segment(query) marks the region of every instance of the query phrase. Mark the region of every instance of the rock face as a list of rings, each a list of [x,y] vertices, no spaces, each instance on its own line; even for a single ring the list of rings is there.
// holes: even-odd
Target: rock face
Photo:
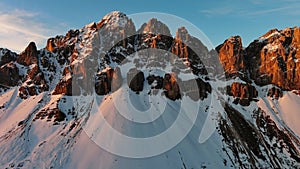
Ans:
[[[67,59],[71,56],[72,56],[72,60],[73,60],[77,57],[75,47],[74,45],[78,39],[78,36],[80,32],[79,30],[71,30],[67,32],[65,36],[57,36],[53,38],[49,38],[47,42],[46,49],[51,52],[59,54],[58,55],[58,62],[62,65],[70,60]]]
[[[165,91],[165,93],[166,97],[172,100],[180,99],[181,97],[179,85],[178,86],[177,80],[175,76],[176,75],[170,74],[165,74],[163,81],[163,88]]]
[[[146,24],[145,22],[137,32],[140,34],[148,34],[152,35],[150,34],[156,35],[158,34],[167,36],[172,37],[172,36],[168,27],[168,26],[163,23],[159,21],[155,18],[150,19]]]
[[[27,73],[26,82],[20,87],[19,92],[19,96],[24,99],[29,95],[29,96],[33,96],[38,94],[49,89],[49,87],[44,77],[44,75],[42,71],[40,70],[38,65],[34,65]]]
[[[54,90],[53,95],[62,94],[64,94],[68,96],[72,96],[73,94],[72,89],[73,91],[72,86],[72,78],[66,80],[64,79],[62,79],[56,86]]]
[[[103,19],[97,23],[97,27],[99,34],[100,35],[95,38],[94,43],[98,46],[102,46],[102,50],[104,51],[108,51],[106,54],[106,60],[109,64],[112,60],[114,62],[121,63],[125,59],[127,55],[133,52],[134,41],[136,32],[136,29],[134,24],[132,20],[128,18],[125,14],[121,12],[115,11],[103,17]],[[101,41],[109,42],[108,43],[98,44]],[[99,39],[100,37],[101,35],[101,40]]]
[[[186,44],[184,44],[184,42],[189,41],[190,36],[188,34],[187,30],[183,27],[182,27],[177,30],[175,39],[175,43],[172,49],[172,53],[173,53],[182,58],[188,58],[189,54],[188,49],[188,45]]]
[[[21,84],[19,91],[19,96],[24,99],[25,99],[29,96],[37,95],[38,94],[49,89],[49,86],[46,80],[43,72],[40,68],[38,61],[40,53],[37,50],[35,43],[31,42],[23,52],[19,55],[6,49],[0,49],[0,74],[1,78],[0,81],[0,85],[7,87],[11,86],[15,86]],[[43,61],[41,61],[41,62],[43,66]],[[52,65],[47,65],[50,66]]]
[[[230,85],[232,86],[227,86],[227,93],[231,96],[235,97],[236,98],[234,102],[234,103],[238,103],[243,106],[248,106],[250,105],[250,101],[254,100],[258,95],[258,93],[254,86],[250,85],[251,84],[247,84],[236,82],[234,82]]]
[[[109,69],[100,73],[101,74],[97,75],[95,86],[95,90],[98,95],[103,95],[107,94],[112,91],[113,92],[119,89],[122,85],[123,79],[119,68],[118,67],[114,69]]]
[[[268,94],[267,95],[273,98],[278,99],[283,96],[283,92],[280,88],[276,87],[273,87],[268,90]]]
[[[168,54],[168,53],[162,51],[168,51],[172,45],[173,39],[169,29],[165,24],[161,22],[156,19],[151,19],[146,23],[144,23],[141,27],[136,33],[135,41],[134,44],[136,44],[137,51],[139,51],[143,55],[140,59],[138,64],[144,64],[146,59],[147,60],[149,65],[158,66],[160,65],[161,67],[165,66],[165,65],[167,58],[166,56],[163,55]],[[157,57],[159,56],[163,56],[165,57]],[[155,50],[157,49],[162,49],[160,50]]]
[[[58,124],[58,122],[64,121],[66,117],[66,115],[57,108],[53,108],[55,109],[44,109],[37,113],[37,115],[36,115],[34,120],[40,119],[44,119],[47,118],[47,121],[51,121],[53,117],[53,120],[55,123],[53,124]]]
[[[30,42],[30,43],[27,47],[24,52],[21,53],[17,59],[17,62],[23,65],[28,66],[32,64],[37,64],[38,60],[38,55],[37,48],[34,42]]]
[[[271,30],[250,44],[247,48],[243,49],[241,45],[241,38],[236,36],[228,39],[221,45],[217,47],[217,52],[218,50],[220,60],[227,74],[232,75],[238,72],[242,73],[244,77],[249,76],[256,84],[261,85],[274,84],[286,90],[300,89],[300,61],[299,63],[300,54],[299,50],[300,44],[300,27],[296,27],[292,28],[287,28],[280,31],[276,29]]]
[[[208,94],[211,93],[212,87],[211,89],[211,85],[207,82],[206,82],[199,78],[190,80],[184,81],[182,81],[180,85],[182,86],[182,92],[185,92],[187,96],[188,96],[192,99],[196,101],[200,99],[202,100],[208,97]]]
[[[9,63],[5,65],[0,67],[0,85],[10,86],[14,86],[18,84],[18,82],[20,79],[19,75],[19,71],[15,64],[13,63]]]
[[[181,58],[185,58],[186,63],[187,62],[188,66],[190,66],[195,74],[200,74],[204,75],[207,74],[207,70],[203,63],[204,59],[209,57],[209,53],[207,47],[203,45],[201,41],[200,40],[196,38],[191,36],[188,32],[185,27],[182,27],[177,30],[172,47],[171,48],[171,52]]]
[[[108,69],[110,70],[107,70],[103,72],[102,72],[97,76],[95,86],[95,90],[98,95],[104,95],[109,93],[110,91],[111,93],[111,85],[113,84],[111,84],[113,73],[113,69]]]
[[[0,48],[0,66],[1,66],[10,62],[15,61],[16,61],[17,57],[17,54],[13,52],[12,52],[9,50],[4,48]]]
[[[293,138],[289,137],[291,133],[288,131],[284,131],[279,129],[275,122],[271,120],[270,116],[266,114],[263,110],[259,109],[256,111],[254,111],[254,125],[244,118],[242,114],[231,106],[226,103],[225,109],[227,116],[227,120],[223,118],[219,121],[220,129],[220,134],[224,135],[224,140],[227,144],[229,149],[231,149],[234,155],[234,160],[240,164],[241,168],[257,168],[251,163],[258,159],[272,159],[268,164],[274,168],[281,166],[281,162],[285,160],[283,158],[282,161],[277,161],[278,156],[274,156],[268,153],[264,153],[265,150],[269,151],[273,151],[277,149],[283,150],[284,149],[290,153],[290,158],[294,159],[298,162],[300,161],[298,151],[294,151],[296,148],[293,142]],[[246,155],[248,160],[251,161],[250,165],[243,162],[244,155],[239,154],[240,150],[245,150]],[[265,143],[270,141],[272,140],[274,144],[266,145]],[[293,166],[290,163],[289,166]],[[258,168],[264,168],[262,166]]]
[[[174,74],[173,74],[168,73],[164,75],[164,77],[152,75],[150,75],[146,78],[148,82],[149,85],[151,85],[151,89],[163,89],[166,97],[172,100],[176,100],[181,99],[181,95],[183,95],[183,94],[188,96],[195,101],[198,101],[199,99],[203,100],[203,99],[207,98],[208,94],[211,93],[211,85],[207,82],[206,82],[199,78],[183,81],[180,79],[176,78]]]
[[[145,79],[144,74],[142,71],[135,69],[137,68],[132,68],[132,70],[131,68],[127,74],[127,83],[130,89],[136,92],[139,92],[143,90],[144,84]]]
[[[41,85],[45,87],[46,88],[48,88],[47,82],[45,81],[43,71],[42,73],[38,66],[34,66],[33,68],[28,71],[28,78],[31,79],[32,83],[36,85]]]
[[[237,75],[241,72],[242,73],[246,73],[246,68],[244,56],[244,53],[242,45],[242,41],[240,36],[233,36],[226,40],[225,41],[222,45],[220,45],[215,49],[217,50],[219,54],[219,58],[221,63],[223,67],[225,72],[232,75]]]
[[[54,38],[49,38],[47,41],[46,49],[49,51],[54,52],[64,51],[64,53],[68,53],[72,51],[74,47],[75,46],[70,46],[66,44],[72,43],[73,40],[78,39],[76,38],[79,34],[79,30],[71,30],[65,35],[67,36],[57,36]]]
[[[149,75],[146,79],[147,79],[149,85],[151,85],[151,88],[154,89],[162,89],[163,87],[163,77],[153,75]]]

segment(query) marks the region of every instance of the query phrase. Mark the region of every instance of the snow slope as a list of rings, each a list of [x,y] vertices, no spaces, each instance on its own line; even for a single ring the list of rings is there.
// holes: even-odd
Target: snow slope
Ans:
[[[270,115],[274,121],[278,121],[279,125],[284,125],[288,126],[290,130],[292,130],[299,138],[300,136],[300,125],[299,121],[300,113],[300,96],[292,92],[286,92],[283,97],[278,100],[275,100],[270,98],[262,99],[258,102],[258,106],[260,107]]]

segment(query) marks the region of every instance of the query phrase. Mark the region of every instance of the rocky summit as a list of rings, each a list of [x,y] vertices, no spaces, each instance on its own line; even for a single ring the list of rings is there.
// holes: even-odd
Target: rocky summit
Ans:
[[[288,28],[281,30],[273,29],[257,39],[250,43],[248,47],[243,48],[241,37],[237,36],[231,37],[223,42],[223,43],[216,48],[219,54],[220,61],[222,64],[227,74],[232,75],[238,75],[245,78],[253,80],[258,85],[262,86],[270,84],[273,84],[285,90],[299,90],[299,80],[298,63],[299,51],[298,53],[299,45],[299,27],[292,28]]]
[[[167,169],[230,168],[300,168],[300,134],[299,130],[300,86],[300,27],[295,27],[282,30],[273,29],[255,40],[246,47],[242,43],[242,37],[236,36],[230,37],[211,51],[198,38],[191,35],[184,25],[179,25],[176,33],[172,35],[168,26],[154,17],[137,28],[132,19],[121,12],[115,11],[105,16],[97,22],[93,22],[80,29],[70,30],[66,34],[49,38],[45,47],[39,50],[32,41],[25,50],[19,54],[0,47],[0,168],[9,168],[91,168],[111,169],[116,168],[144,169],[161,168]],[[129,137],[142,138],[158,136],[171,126],[177,124],[177,134],[186,129],[185,124],[193,123],[186,136],[169,150],[149,158],[136,158],[124,157],[101,147],[99,143],[109,142],[111,147],[117,150],[129,148],[134,153],[140,146],[113,137],[111,129]],[[149,123],[141,122],[133,114],[137,112],[149,119],[156,119]],[[153,147],[144,145],[141,152],[147,153],[154,151]],[[176,137],[171,136],[162,142],[166,145],[171,144]],[[176,120],[182,112],[186,115],[178,125]],[[111,128],[105,128],[105,124],[109,124]],[[197,116],[191,118],[196,111]],[[158,119],[153,118],[159,113]]]

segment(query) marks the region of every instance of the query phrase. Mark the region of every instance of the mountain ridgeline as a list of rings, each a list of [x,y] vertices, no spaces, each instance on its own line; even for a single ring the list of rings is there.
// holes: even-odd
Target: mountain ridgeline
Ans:
[[[54,168],[156,168],[283,168],[300,168],[300,139],[299,126],[293,119],[300,119],[300,113],[293,109],[300,108],[300,27],[295,27],[282,30],[273,29],[243,48],[241,36],[230,37],[214,49],[210,50],[198,39],[190,35],[185,27],[179,27],[175,36],[172,36],[167,25],[154,18],[136,28],[132,20],[120,12],[113,12],[103,17],[99,22],[86,25],[81,29],[71,30],[64,35],[49,38],[45,48],[38,49],[32,41],[25,50],[19,54],[0,47],[0,156],[4,158],[0,162],[1,168],[30,168],[47,166]],[[89,140],[83,129],[91,115],[83,105],[75,104],[74,98],[95,94],[101,99],[99,105],[106,107],[113,105],[111,97],[124,91],[128,92],[142,101],[135,101],[142,105],[148,101],[143,96],[167,98],[168,104],[177,106],[186,96],[193,101],[200,101],[199,118],[188,136],[172,150],[153,158],[140,160],[123,158],[100,149]],[[202,126],[210,111],[216,130],[204,144],[198,143],[194,136],[200,132],[198,126]],[[124,125],[129,123],[125,120],[119,120],[118,116],[113,116],[111,121],[115,128],[133,134],[150,132],[143,128],[135,129],[124,129]],[[83,150],[90,156],[76,160]],[[113,107],[108,114],[119,113]],[[154,122],[150,133],[158,127]],[[216,104],[210,104],[214,101],[222,106],[221,110]],[[176,109],[168,109],[176,115]]]
[[[270,84],[274,84],[279,87],[285,90],[299,90],[300,85],[299,76],[299,49],[300,27],[295,27],[293,28],[287,28],[283,30],[272,29],[258,39],[250,43],[248,47],[244,48],[243,49],[241,37],[237,36],[231,37],[215,49],[218,51],[220,60],[225,70],[228,75],[237,75],[246,80],[253,80],[257,85],[262,86]]]

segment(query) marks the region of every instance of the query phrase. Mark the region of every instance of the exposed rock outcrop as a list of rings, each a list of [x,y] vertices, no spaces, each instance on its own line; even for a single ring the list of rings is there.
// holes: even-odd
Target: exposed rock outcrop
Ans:
[[[137,68],[132,68],[132,70],[131,68],[127,74],[127,83],[130,89],[138,93],[139,92],[143,90],[144,84],[145,79],[144,74],[142,71],[135,69]]]
[[[68,53],[69,53],[73,50],[74,46],[69,44],[75,43],[74,42],[78,39],[77,38],[80,32],[78,29],[74,30],[72,29],[67,32],[65,36],[57,36],[53,38],[49,38],[47,41],[46,49],[49,51],[57,53],[63,52],[67,54]]]
[[[177,30],[172,47],[171,48],[171,52],[181,58],[185,58],[185,62],[187,62],[187,66],[191,67],[193,71],[193,73],[198,74],[206,75],[208,73],[206,68],[204,64],[203,63],[204,59],[210,58],[209,56],[209,52],[206,46],[204,46],[202,42],[198,39],[194,37],[189,34],[185,27],[182,27]]]
[[[159,21],[156,19],[151,19],[146,23],[144,23],[141,27],[136,33],[136,38],[137,50],[149,49],[153,48],[156,49],[169,50],[172,44],[173,40],[173,38],[168,27],[163,23]],[[144,56],[149,56],[141,59],[153,58],[152,59],[160,62],[161,63],[165,62],[163,57],[157,57],[162,54],[158,52],[160,51],[154,50],[145,50]]]
[[[165,91],[165,93],[166,97],[172,100],[176,100],[181,98],[180,90],[179,85],[178,86],[177,80],[174,74],[165,74],[163,81],[163,88]]]
[[[14,86],[18,84],[18,82],[20,79],[19,75],[19,71],[15,63],[11,62],[12,63],[9,63],[0,67],[0,85],[10,86]]]
[[[20,88],[19,91],[19,96],[24,99],[25,99],[29,96],[32,96],[37,95],[42,92],[45,91],[49,90],[49,86],[46,81],[44,75],[44,74],[40,69],[38,65],[32,65],[32,67],[27,73],[26,80]]]
[[[163,77],[160,76],[150,75],[146,78],[147,80],[149,85],[151,85],[151,89],[162,89],[163,87]]]
[[[4,48],[0,48],[0,66],[1,66],[10,62],[15,61],[16,61],[17,57],[17,54],[13,52],[12,52],[9,50]]]
[[[149,85],[151,85],[151,89],[155,90],[160,89],[164,89],[166,97],[172,100],[175,100],[180,99],[182,94],[189,96],[192,99],[196,101],[200,99],[202,100],[208,96],[212,89],[210,84],[207,82],[205,82],[201,79],[200,78],[183,81],[181,79],[177,79],[174,74],[172,74],[166,73],[164,77],[152,75],[150,75],[146,78],[148,82]]]
[[[268,94],[267,95],[273,98],[278,99],[283,96],[283,92],[280,88],[276,87],[273,87],[268,90]]]
[[[107,43],[99,44],[99,48],[101,44],[101,46],[103,51],[108,51],[105,56],[108,63],[112,61],[114,62],[121,63],[129,54],[133,53],[134,49],[133,49],[136,32],[136,29],[134,24],[132,20],[126,16],[127,15],[123,13],[118,11],[115,11],[111,13],[104,16],[102,20],[97,23],[99,30],[97,30],[99,34],[94,40],[94,44],[98,45],[97,43],[101,41],[105,41]],[[101,35],[101,40],[99,39],[100,37]]]
[[[211,93],[212,87],[211,89],[211,85],[207,82],[206,82],[199,78],[195,79],[193,79],[185,81],[183,81],[180,83],[182,91],[183,92],[192,99],[196,101],[200,99],[202,100],[208,97],[208,94]]]
[[[38,62],[38,53],[37,48],[34,42],[30,42],[28,46],[26,47],[25,51],[24,51],[18,56],[17,61],[19,63],[23,65],[28,66],[32,64],[37,64]]]
[[[234,82],[230,85],[232,86],[227,86],[227,93],[237,99],[235,99],[234,103],[238,103],[243,106],[248,106],[250,105],[250,101],[255,100],[255,99],[258,95],[258,93],[254,86],[250,85],[251,84],[247,84],[236,82]]]
[[[104,71],[100,72],[97,76],[95,86],[95,90],[98,95],[103,95],[107,94],[112,91],[113,92],[117,90],[122,86],[123,80],[121,73],[120,68],[116,67],[118,68],[113,69],[109,68]]]
[[[62,79],[56,86],[54,90],[53,95],[64,94],[68,96],[72,96],[73,94],[72,82],[72,78],[68,78],[70,79]],[[75,85],[74,86],[75,88]]]
[[[57,36],[53,38],[49,38],[47,42],[46,49],[51,52],[58,54],[58,62],[62,65],[67,62],[69,57],[72,56],[72,60],[76,59],[77,55],[76,56],[75,44],[79,37],[78,36],[80,32],[79,30],[71,30],[64,36]]]
[[[221,63],[223,67],[225,72],[229,75],[240,75],[244,73],[246,73],[246,68],[244,56],[244,53],[242,45],[242,41],[240,36],[233,36],[226,40],[225,41],[222,45],[220,45],[215,49],[217,50],[219,54],[219,58]]]
[[[160,21],[159,21],[155,18],[150,19],[146,24],[145,22],[137,32],[141,34],[151,34],[158,35],[156,34],[165,35],[171,37],[172,37],[169,29],[168,26]]]
[[[136,31],[134,24],[126,15],[120,12],[112,12],[97,23],[93,22],[77,30],[71,30],[64,36],[57,36],[48,40],[46,48],[38,50],[32,42],[20,56],[0,49],[0,95],[4,93],[3,103],[0,107],[1,111],[7,114],[4,119],[13,119],[8,132],[1,136],[0,154],[5,158],[1,168],[10,168],[22,166],[29,168],[44,166],[44,161],[35,160],[36,164],[25,159],[40,159],[49,158],[49,164],[52,168],[67,167],[74,164],[68,164],[70,149],[78,140],[83,127],[88,123],[90,118],[96,117],[91,114],[93,100],[86,99],[83,103],[81,99],[95,91],[99,95],[109,95],[116,91],[123,85],[128,85],[130,96],[141,93],[139,97],[135,96],[124,102],[132,101],[133,105],[141,111],[147,111],[150,118],[155,113],[164,112],[169,113],[171,118],[164,116],[154,121],[153,125],[166,127],[174,121],[183,103],[191,104],[190,100],[183,100],[187,97],[195,101],[199,101],[200,111],[186,112],[188,114],[199,113],[197,119],[185,119],[195,121],[196,128],[192,129],[188,137],[197,139],[187,139],[177,146],[180,152],[174,151],[166,152],[172,162],[180,156],[181,160],[172,168],[208,168],[212,167],[227,168],[300,168],[300,156],[298,148],[300,144],[297,131],[273,110],[272,102],[276,105],[279,101],[268,98],[265,94],[273,98],[277,99],[283,95],[283,91],[297,89],[299,85],[298,70],[299,70],[298,59],[300,44],[300,30],[296,28],[288,28],[281,31],[274,29],[253,42],[246,48],[242,48],[242,39],[238,36],[231,37],[215,50],[210,50],[198,39],[189,34],[184,27],[178,29],[175,38],[171,35],[168,27],[156,19],[152,19]],[[126,120],[115,115],[120,112],[108,97],[98,97],[97,102],[102,108],[104,114],[111,115],[105,117],[118,131],[127,131]],[[205,144],[212,146],[204,149],[198,146],[198,130],[201,126],[212,131],[216,129],[220,133],[214,132]],[[34,103],[31,111],[29,107],[23,110],[22,120],[18,122],[14,117],[24,103]],[[128,132],[136,136],[145,136],[143,132],[147,126]],[[218,69],[224,67],[228,79],[223,79],[224,76],[214,76]],[[19,86],[19,96],[27,101],[20,100],[13,89],[6,93],[10,86]],[[159,98],[157,104],[151,100],[160,97],[167,97],[167,104],[164,108]],[[266,106],[259,104],[254,104],[258,96],[258,90],[264,102],[267,98]],[[201,160],[194,160],[190,154],[201,156],[202,150],[206,153]],[[46,121],[56,124],[62,123],[60,127],[49,128]],[[111,166],[110,162],[117,164],[118,157],[113,156],[115,160],[109,161],[102,167]],[[29,97],[47,90],[51,90],[37,97]],[[221,89],[222,93],[212,92],[214,87]],[[206,120],[213,120],[215,125],[207,125]],[[289,112],[281,110],[280,114],[290,116]],[[147,98],[147,92],[158,96]],[[154,135],[157,131],[152,130],[146,134]],[[270,111],[266,114],[258,106]],[[123,75],[127,80],[127,84],[123,84]],[[27,141],[34,138],[34,145]],[[151,161],[160,161],[159,156]],[[299,90],[291,91],[299,95]],[[147,109],[154,105],[155,110]],[[78,151],[83,149],[79,143]],[[15,111],[8,106],[16,107]],[[145,166],[151,163],[140,163]],[[122,94],[129,91],[123,89]],[[30,144],[29,149],[23,148]],[[213,153],[207,153],[211,148]],[[129,72],[120,72],[125,69]],[[131,124],[128,129],[133,129]],[[71,97],[79,95],[83,97]],[[67,166],[61,166],[62,162]],[[67,158],[56,158],[62,156]]]
[[[99,95],[103,95],[108,94],[111,90],[111,82],[113,71],[113,69],[109,69],[109,70],[102,72],[99,74],[96,80],[95,87],[96,93]]]
[[[34,119],[34,120],[41,119],[47,119],[47,121],[51,121],[53,119],[54,124],[58,124],[58,122],[64,121],[66,119],[66,115],[57,108],[52,108],[54,109],[44,109],[37,113]]]
[[[243,77],[247,77],[249,72],[249,77],[257,84],[261,86],[269,84],[274,84],[286,90],[300,89],[300,68],[300,54],[299,50],[300,44],[300,27],[296,27],[292,28],[287,28],[280,31],[276,29],[271,30],[250,44],[247,48],[243,49],[241,45],[241,38],[236,36],[228,39],[221,45],[217,47],[217,52],[218,50],[220,60],[227,74],[232,75],[238,72],[242,73]]]
[[[219,124],[220,128],[219,132],[224,136],[224,140],[232,151],[234,155],[234,159],[236,163],[239,163],[242,168],[256,168],[255,163],[256,159],[271,159],[268,164],[272,168],[277,168],[287,161],[291,159],[291,158],[298,162],[300,161],[298,150],[294,144],[293,139],[290,132],[284,129],[280,129],[276,124],[265,112],[260,109],[253,112],[254,115],[255,125],[251,124],[241,113],[229,105],[225,103],[225,111],[227,115],[228,119],[221,118]],[[281,158],[276,155],[269,153],[267,153],[271,151],[284,151],[290,154],[290,158]],[[239,151],[243,151],[246,155],[247,159],[250,162],[246,164],[243,162],[245,155],[241,155]],[[290,163],[291,167],[294,164]],[[253,127],[256,125],[257,127]]]

